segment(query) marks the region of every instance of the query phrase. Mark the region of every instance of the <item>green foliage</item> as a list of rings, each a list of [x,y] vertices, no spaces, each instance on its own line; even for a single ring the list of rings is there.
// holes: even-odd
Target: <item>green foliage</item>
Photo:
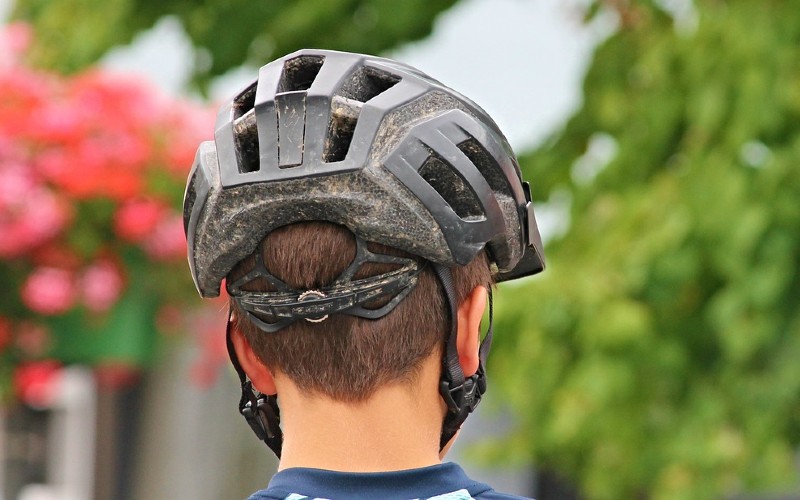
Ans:
[[[672,18],[649,2],[614,2],[622,20],[619,31],[599,47],[585,81],[583,107],[548,144],[520,159],[539,199],[569,199],[569,229],[548,246],[548,270],[540,277],[504,291],[525,300],[499,301],[496,345],[490,365],[520,415],[523,438],[505,444],[504,453],[522,457],[531,452],[537,463],[560,470],[579,483],[588,498],[709,499],[740,491],[787,489],[797,486],[796,454],[800,439],[800,110],[800,22],[794,2],[696,1],[697,27],[674,26]],[[611,137],[615,145],[612,159],[601,165],[590,150]]]
[[[183,0],[17,0],[12,17],[32,23],[36,34],[32,57],[37,64],[65,72],[73,72],[99,59],[109,48],[130,42],[137,33],[149,28],[164,15],[173,15],[179,19],[198,51],[194,67],[196,81],[202,85],[210,78],[248,62],[259,66],[276,57],[304,47],[316,47],[360,52],[377,53],[402,43],[424,37],[429,33],[436,15],[454,4],[456,0],[216,0],[200,3]]]
[[[114,308],[104,315],[93,315],[84,310],[75,309],[62,316],[48,321],[52,334],[52,345],[49,355],[63,363],[85,363],[106,364],[117,363],[126,366],[146,366],[153,362],[158,348],[160,335],[155,320],[159,306],[155,286],[147,283],[140,283],[140,276],[133,276],[131,284]]]

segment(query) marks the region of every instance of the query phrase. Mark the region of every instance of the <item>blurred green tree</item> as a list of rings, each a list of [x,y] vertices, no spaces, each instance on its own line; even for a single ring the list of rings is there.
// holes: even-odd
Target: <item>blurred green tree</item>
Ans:
[[[212,0],[201,3],[183,0],[15,0],[12,18],[32,23],[36,34],[31,56],[35,64],[69,73],[76,71],[98,60],[109,48],[130,42],[136,34],[153,26],[156,21],[166,15],[177,16],[197,50],[194,67],[195,82],[202,87],[211,78],[248,62],[258,66],[276,57],[304,47],[318,47],[359,52],[378,53],[401,43],[421,38],[430,33],[436,15],[454,4],[457,0]]]
[[[795,1],[699,0],[694,2],[610,1],[594,2],[593,10],[614,10],[620,29],[599,47],[584,82],[584,105],[548,143],[520,159],[538,197],[563,213],[563,233],[549,242],[549,268],[541,277],[510,287],[520,300],[498,302],[497,342],[488,368],[519,412],[520,433],[496,450],[501,456],[533,457],[538,464],[567,473],[589,498],[709,499],[743,491],[798,487],[797,451],[800,444],[800,71],[800,19]]]

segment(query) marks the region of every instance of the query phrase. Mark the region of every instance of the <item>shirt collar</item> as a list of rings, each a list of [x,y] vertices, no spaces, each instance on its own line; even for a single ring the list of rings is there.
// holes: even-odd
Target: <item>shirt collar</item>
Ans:
[[[278,491],[287,495],[294,493],[314,498],[322,498],[335,500],[343,498],[354,499],[360,498],[405,499],[427,498],[467,488],[473,496],[490,488],[470,479],[459,465],[452,463],[444,463],[431,466],[415,469],[387,472],[359,473],[341,472],[301,467],[285,469],[275,474],[269,484],[269,490]]]

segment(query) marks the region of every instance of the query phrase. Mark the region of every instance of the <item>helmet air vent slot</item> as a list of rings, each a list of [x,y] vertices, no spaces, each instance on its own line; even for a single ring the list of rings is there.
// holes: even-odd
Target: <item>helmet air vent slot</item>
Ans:
[[[233,125],[239,172],[245,173],[259,170],[259,156],[258,135],[254,110],[256,90],[256,83],[247,88],[233,100]]]
[[[350,147],[357,122],[362,106],[361,102],[341,96],[333,96],[331,104],[331,114],[328,133],[325,144],[323,156],[323,161],[327,163],[338,162],[344,160]]]
[[[361,67],[356,71],[348,82],[342,86],[341,93],[346,97],[365,103],[390,89],[400,81],[399,77],[377,69],[369,67]]]
[[[383,93],[392,87],[400,81],[399,77],[371,67],[359,67],[346,81],[331,101],[331,111],[327,137],[325,143],[323,155],[323,162],[330,163],[343,161],[348,153],[353,136],[363,104]]]
[[[250,109],[247,113],[233,122],[234,132],[238,146],[237,151],[239,169],[240,173],[245,173],[259,170],[259,150],[256,121],[254,110]]]
[[[508,180],[492,155],[483,147],[479,141],[474,138],[470,138],[456,145],[462,152],[475,166],[480,172],[494,192],[505,193],[510,193],[511,189]]]
[[[436,154],[432,153],[418,171],[420,176],[436,191],[461,219],[467,220],[484,216],[481,205],[476,195],[456,169]]]
[[[277,93],[301,91],[305,91],[309,89],[320,71],[325,60],[324,56],[320,56],[304,55],[287,60],[284,65],[279,84]]]

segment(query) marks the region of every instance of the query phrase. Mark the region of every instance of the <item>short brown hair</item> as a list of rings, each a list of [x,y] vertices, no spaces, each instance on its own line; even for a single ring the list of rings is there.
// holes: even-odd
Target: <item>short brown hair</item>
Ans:
[[[303,390],[325,395],[339,401],[356,402],[369,398],[380,385],[413,377],[421,362],[435,350],[441,352],[450,330],[450,313],[440,284],[430,265],[423,270],[415,287],[388,315],[376,320],[365,319],[343,314],[334,314],[320,324],[299,320],[274,333],[264,332],[251,323],[232,298],[231,303],[241,331],[257,355],[265,364],[282,372]],[[356,247],[354,234],[342,226],[325,222],[304,222],[281,227],[268,234],[262,245],[263,261],[269,272],[296,290],[318,289],[330,285],[353,260]],[[452,269],[457,300],[459,305],[474,287],[481,285],[491,287],[493,282],[485,252],[481,252],[470,264]],[[388,264],[367,263],[356,274],[356,278],[375,275],[392,269]],[[230,273],[229,279],[236,279],[253,268],[256,256],[252,255],[239,263]],[[370,242],[369,247],[372,252],[408,256],[403,252]],[[243,289],[265,291],[271,290],[264,279],[247,284]]]

